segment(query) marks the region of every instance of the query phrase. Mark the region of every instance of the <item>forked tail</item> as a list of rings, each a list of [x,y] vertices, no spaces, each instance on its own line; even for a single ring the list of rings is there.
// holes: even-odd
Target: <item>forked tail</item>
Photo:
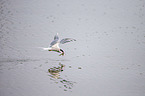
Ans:
[[[39,48],[46,51],[47,49],[47,51],[51,49],[52,48],[50,48],[38,47]]]

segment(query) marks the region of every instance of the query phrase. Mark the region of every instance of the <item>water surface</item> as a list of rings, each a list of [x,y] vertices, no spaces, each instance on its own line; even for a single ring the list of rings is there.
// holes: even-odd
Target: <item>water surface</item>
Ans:
[[[145,44],[145,13],[144,9],[145,5],[145,0],[137,0],[133,1],[129,0],[103,0],[99,1],[91,0],[79,0],[75,1],[71,0],[10,0],[0,0],[0,96],[98,96],[144,96],[145,94]],[[37,47],[48,47],[53,38],[56,33],[59,33],[60,39],[67,37],[76,39],[77,41],[60,46],[65,52],[65,56],[59,56],[59,54],[55,52],[43,51]]]

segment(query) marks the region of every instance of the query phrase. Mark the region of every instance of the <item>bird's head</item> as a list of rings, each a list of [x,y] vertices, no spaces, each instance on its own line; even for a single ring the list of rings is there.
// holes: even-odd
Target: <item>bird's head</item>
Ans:
[[[62,56],[60,55],[64,56],[64,52],[61,48],[60,50],[61,54],[58,56]]]

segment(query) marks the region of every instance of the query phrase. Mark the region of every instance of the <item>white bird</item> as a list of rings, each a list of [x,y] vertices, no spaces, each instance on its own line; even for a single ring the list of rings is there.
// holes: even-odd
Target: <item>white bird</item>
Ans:
[[[43,48],[43,50],[54,51],[60,53],[62,53],[58,56],[64,55],[64,51],[59,47],[59,44],[64,44],[68,42],[75,41],[77,40],[70,38],[65,38],[59,41],[58,33],[54,36],[54,40],[51,42],[49,47],[47,48]]]

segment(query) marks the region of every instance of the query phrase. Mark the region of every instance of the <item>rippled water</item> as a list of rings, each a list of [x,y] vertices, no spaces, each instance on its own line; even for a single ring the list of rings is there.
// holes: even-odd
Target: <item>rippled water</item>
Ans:
[[[145,94],[145,44],[145,10],[144,12],[145,4],[145,0],[139,0],[134,1],[128,0],[103,0],[99,1],[91,0],[51,0],[0,0],[0,71],[0,96],[71,96],[144,96]],[[59,37],[62,39],[66,37],[77,39],[76,41],[60,46],[65,52],[65,56],[60,56],[55,52],[43,51],[38,47],[48,47],[53,38],[56,33],[59,33]]]

